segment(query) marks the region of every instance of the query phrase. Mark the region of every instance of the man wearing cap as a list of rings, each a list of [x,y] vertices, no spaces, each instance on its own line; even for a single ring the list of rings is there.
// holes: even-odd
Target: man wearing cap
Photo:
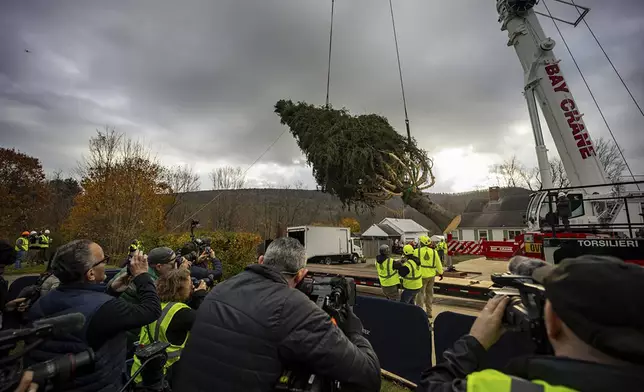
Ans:
[[[534,270],[532,277],[544,285],[546,298],[544,316],[547,335],[555,356],[535,356],[511,360],[503,372],[481,368],[487,350],[498,341],[503,331],[501,321],[509,299],[504,296],[497,296],[489,301],[473,325],[469,333],[456,342],[453,348],[444,352],[444,362],[424,372],[417,391],[515,391],[552,391],[557,392],[580,391],[627,391],[644,390],[644,318],[641,313],[644,306],[644,268],[612,257],[587,255],[572,259],[566,259],[556,266],[547,265]]]
[[[117,295],[122,299],[131,304],[140,304],[141,300],[135,284],[130,273],[128,273],[129,265],[125,265],[108,283],[108,293]],[[159,247],[151,250],[147,256],[148,268],[148,274],[154,282],[161,276],[174,269],[176,265],[175,261],[176,257],[175,252],[171,249],[167,247]],[[139,338],[140,327],[127,332],[128,348],[132,348],[133,343]]]

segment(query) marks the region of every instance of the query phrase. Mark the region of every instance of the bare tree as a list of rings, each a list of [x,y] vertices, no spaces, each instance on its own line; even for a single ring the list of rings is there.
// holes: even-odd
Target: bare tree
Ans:
[[[522,167],[519,172],[519,176],[521,179],[521,185],[527,188],[532,191],[535,191],[541,188],[540,172],[538,167],[530,168]]]
[[[246,182],[246,179],[244,171],[241,167],[225,166],[214,169],[209,175],[212,182],[212,190],[239,189],[243,188]]]
[[[613,183],[620,182],[620,178],[626,169],[627,167],[626,163],[622,158],[623,149],[621,152],[617,144],[610,140],[600,137],[595,142],[595,150],[605,172],[606,172],[607,178],[609,180]]]
[[[514,154],[513,156],[501,163],[496,165],[492,168],[492,172],[496,177],[499,184],[505,187],[516,187],[521,185],[526,170],[524,166]]]
[[[167,187],[167,192],[169,196],[165,217],[167,218],[183,200],[186,193],[198,191],[200,187],[200,181],[199,176],[195,174],[192,167],[186,165],[184,166],[177,166],[165,169],[163,175],[163,180]]]
[[[570,182],[566,174],[565,168],[563,162],[560,158],[552,158],[549,162],[550,167],[553,186],[557,188],[567,187],[570,186]]]

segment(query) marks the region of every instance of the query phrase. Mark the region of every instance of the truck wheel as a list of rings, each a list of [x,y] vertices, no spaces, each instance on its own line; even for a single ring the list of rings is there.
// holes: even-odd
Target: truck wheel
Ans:
[[[351,258],[351,262],[352,264],[356,264],[360,261],[359,260],[358,256],[354,254],[354,256],[353,254]]]
[[[333,260],[329,257],[326,257],[323,262],[323,263],[327,265],[331,265],[332,261]]]

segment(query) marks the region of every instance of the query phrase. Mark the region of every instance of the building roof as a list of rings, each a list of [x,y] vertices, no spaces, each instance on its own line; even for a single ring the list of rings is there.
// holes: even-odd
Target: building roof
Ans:
[[[470,202],[462,215],[462,219],[459,228],[496,228],[509,227],[516,228],[525,226],[523,218],[530,200],[530,192],[526,190],[523,192],[513,192],[503,195],[498,202],[490,202],[485,199],[475,199]]]
[[[408,233],[427,232],[429,231],[426,228],[417,223],[413,220],[409,219],[385,218],[378,225],[385,225],[389,226],[395,230],[400,234]]]
[[[382,224],[374,224],[365,231],[362,235],[362,237],[400,237],[401,234],[392,228],[386,225]]]

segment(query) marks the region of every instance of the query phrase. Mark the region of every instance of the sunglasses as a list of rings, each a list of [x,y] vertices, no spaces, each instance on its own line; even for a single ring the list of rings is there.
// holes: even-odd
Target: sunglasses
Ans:
[[[105,263],[106,265],[109,262],[110,258],[109,256],[105,256],[103,259],[97,262],[90,267],[90,269],[94,268],[100,265],[101,264]]]

